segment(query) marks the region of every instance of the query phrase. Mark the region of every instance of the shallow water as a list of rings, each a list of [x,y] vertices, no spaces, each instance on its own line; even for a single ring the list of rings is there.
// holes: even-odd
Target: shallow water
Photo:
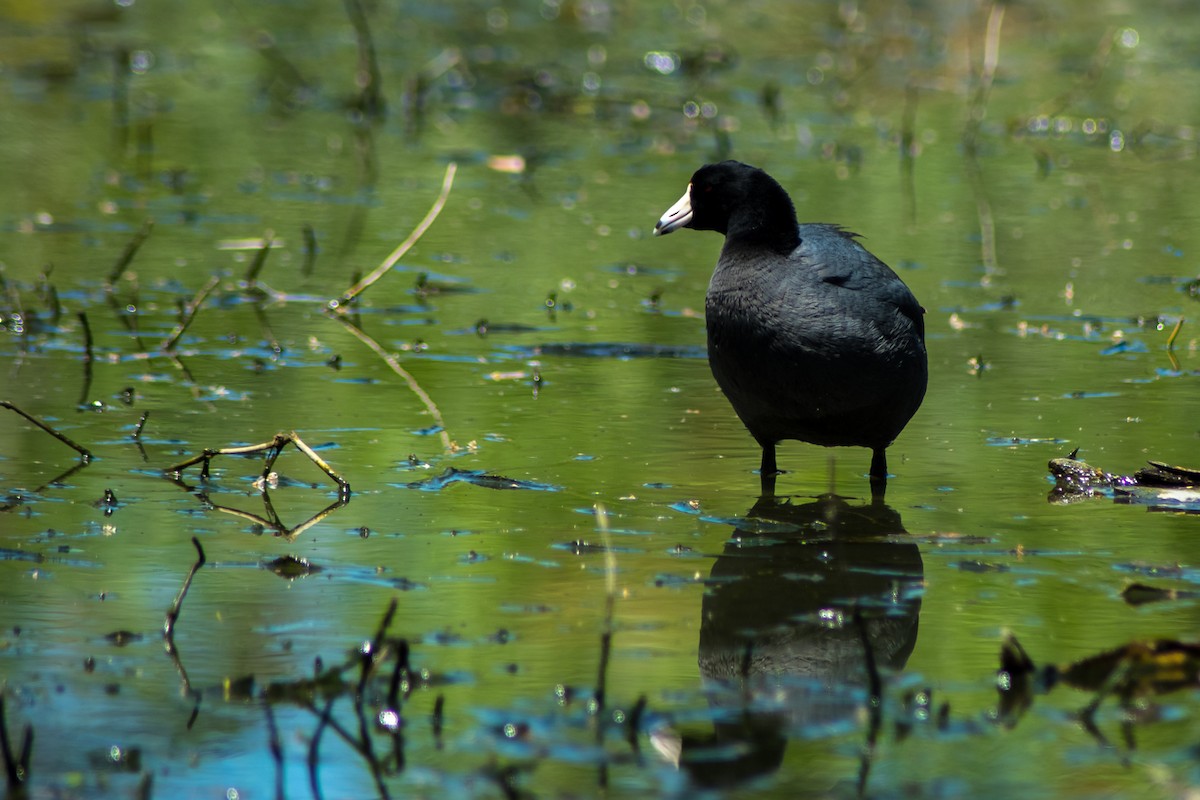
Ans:
[[[1194,637],[1195,600],[1128,605],[1119,594],[1130,581],[1189,591],[1197,579],[1196,508],[1087,501],[1051,504],[1047,461],[1072,451],[1110,473],[1132,473],[1148,459],[1196,466],[1198,342],[1187,282],[1197,277],[1194,22],[1169,4],[1148,10],[1078,3],[1008,7],[999,23],[998,65],[973,147],[963,141],[984,54],[989,8],[956,4],[710,4],[641,9],[614,3],[368,7],[388,114],[373,123],[348,112],[357,54],[345,9],[285,2],[252,9],[193,3],[186,25],[164,6],[2,7],[0,210],[4,378],[0,395],[92,451],[91,463],[3,408],[0,415],[0,561],[0,667],[10,739],[35,729],[28,788],[33,797],[269,797],[280,773],[287,797],[321,796],[691,795],[705,785],[743,795],[1175,797],[1196,789],[1194,688],[1139,700],[1132,728],[1109,697],[1089,733],[1076,715],[1095,695],[1059,685],[1011,727],[996,723],[998,650],[1011,631],[1038,665],[1065,664],[1137,639]],[[778,503],[759,502],[756,448],[715,386],[704,359],[703,296],[720,237],[686,231],[657,240],[649,232],[700,163],[728,155],[765,167],[791,191],[802,219],[844,223],[899,272],[926,308],[931,381],[925,404],[892,448],[886,505],[868,501],[867,451],[782,444]],[[363,295],[355,322],[410,374],[421,394],[321,308],[402,241],[431,206],[449,162],[459,166],[445,210],[398,267]],[[350,500],[295,448],[284,449],[264,502],[261,458],[217,457],[206,485],[192,466],[177,485],[161,473],[204,449],[264,442],[293,430],[352,486]],[[372,639],[393,599],[389,649],[356,703],[357,649]],[[175,626],[175,659],[163,648],[163,620],[196,557],[193,535],[206,552]],[[221,279],[170,356],[160,350],[180,312],[213,274]],[[266,230],[277,239],[260,276],[269,298],[259,304],[239,286]],[[881,726],[872,727],[863,633],[882,675]],[[412,659],[411,693],[388,702],[400,638]],[[104,278],[148,218],[155,227],[109,292]],[[324,669],[352,663],[325,695],[302,691],[319,657]],[[291,580],[268,567],[289,554],[318,568]],[[372,722],[387,707],[401,714],[400,736]],[[283,766],[271,756],[271,717],[278,731]],[[595,696],[611,623],[602,704]],[[81,311],[95,341],[87,364]]]

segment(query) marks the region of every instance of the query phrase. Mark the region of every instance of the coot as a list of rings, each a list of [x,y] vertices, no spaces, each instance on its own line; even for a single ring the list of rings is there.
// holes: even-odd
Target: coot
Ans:
[[[793,203],[784,189],[764,171],[732,160],[699,168],[683,196],[655,225],[656,236],[684,227],[721,232],[726,238],[706,295],[706,317],[709,361],[714,377],[762,451],[761,473],[764,492],[773,491],[777,441],[795,439],[825,446],[862,446],[873,450],[870,472],[872,487],[882,491],[887,479],[886,450],[920,406],[927,386],[927,356],[924,341],[923,309],[900,277],[858,243],[856,235],[832,224],[798,224]]]

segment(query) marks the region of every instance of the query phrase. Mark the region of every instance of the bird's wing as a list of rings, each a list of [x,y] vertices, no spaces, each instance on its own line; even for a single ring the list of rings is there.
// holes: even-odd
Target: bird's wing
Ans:
[[[923,315],[925,311],[908,288],[893,270],[860,245],[856,234],[834,225],[808,224],[801,227],[801,243],[792,256],[802,261],[801,268],[809,270],[821,282],[853,291],[864,292],[869,290],[875,301],[890,305],[911,320],[923,337],[924,333]]]

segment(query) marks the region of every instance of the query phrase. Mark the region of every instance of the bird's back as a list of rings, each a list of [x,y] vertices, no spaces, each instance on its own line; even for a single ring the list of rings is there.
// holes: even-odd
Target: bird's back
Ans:
[[[789,255],[740,245],[728,239],[711,281],[706,302],[710,363],[716,378],[747,427],[760,442],[796,439],[827,445],[887,446],[921,404],[927,378],[922,307],[896,274],[859,244],[853,235],[832,224],[799,225],[800,243]]]

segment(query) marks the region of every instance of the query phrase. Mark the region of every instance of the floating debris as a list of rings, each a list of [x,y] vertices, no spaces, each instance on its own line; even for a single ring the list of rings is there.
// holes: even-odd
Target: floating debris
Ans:
[[[1092,722],[1095,712],[1108,696],[1116,696],[1123,709],[1131,709],[1134,701],[1195,686],[1200,680],[1200,644],[1168,639],[1135,641],[1062,666],[1051,665],[1038,669],[1013,635],[1008,634],[1001,648],[1001,665],[997,678],[1002,718],[1011,726],[1032,704],[1034,695],[1048,692],[1061,683],[1096,695],[1081,713],[1085,728],[1103,742],[1103,738]]]
[[[1200,598],[1200,591],[1171,589],[1164,589],[1139,583],[1131,583],[1120,594],[1127,604],[1135,606],[1157,602],[1185,600]]]
[[[462,470],[452,467],[446,469],[442,474],[420,481],[402,485],[406,488],[417,489],[423,491],[439,491],[455,483],[466,483],[491,489],[502,490],[515,490],[519,489],[539,491],[559,491],[560,487],[549,484],[489,474],[481,470]]]
[[[105,639],[112,644],[118,647],[123,647],[133,643],[140,642],[144,638],[142,634],[125,630],[118,630],[105,635]]]
[[[305,558],[286,555],[267,562],[263,562],[262,567],[289,581],[321,572],[323,568],[313,564]]]
[[[1077,458],[1078,448],[1068,456],[1050,460],[1048,468],[1055,481],[1055,486],[1048,498],[1049,503],[1067,504],[1094,497],[1108,497],[1119,503],[1149,505],[1154,510],[1200,513],[1200,470],[1151,461],[1132,475],[1119,475],[1108,473]]]
[[[990,446],[1009,447],[1046,444],[1065,444],[1067,440],[1055,437],[1043,438],[1011,436],[1007,437],[1001,436],[992,436],[987,438],[986,444]]]

